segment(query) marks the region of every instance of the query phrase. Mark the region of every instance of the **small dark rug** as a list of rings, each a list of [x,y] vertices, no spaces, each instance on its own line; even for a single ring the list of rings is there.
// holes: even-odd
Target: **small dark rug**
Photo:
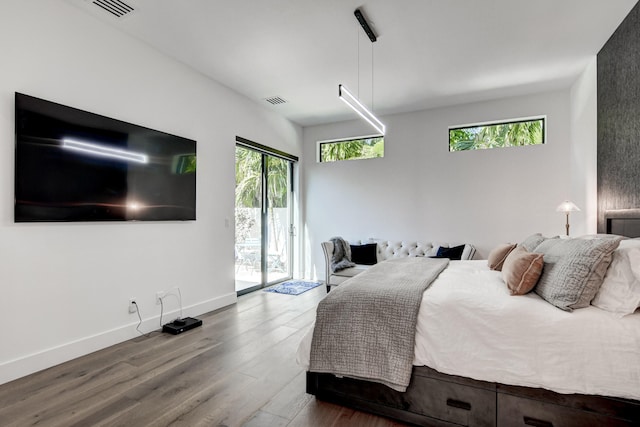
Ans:
[[[264,289],[265,292],[271,292],[292,295],[298,295],[303,293],[320,285],[320,283],[316,282],[312,282],[296,280],[290,280]]]

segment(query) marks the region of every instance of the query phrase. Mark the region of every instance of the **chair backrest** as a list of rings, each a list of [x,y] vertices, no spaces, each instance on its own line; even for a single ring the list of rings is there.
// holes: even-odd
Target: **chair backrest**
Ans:
[[[329,241],[324,241],[326,242],[321,242],[321,247],[322,247],[325,259],[325,283],[328,284],[330,283],[331,267],[331,261],[333,254],[334,247],[333,242]]]

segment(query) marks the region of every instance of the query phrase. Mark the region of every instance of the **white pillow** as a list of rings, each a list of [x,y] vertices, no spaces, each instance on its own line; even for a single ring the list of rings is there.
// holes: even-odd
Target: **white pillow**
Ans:
[[[621,241],[619,247],[614,251],[612,263],[609,267],[605,276],[601,287],[591,303],[592,305],[604,310],[614,313],[620,317],[633,313],[640,305],[640,240],[629,239]]]

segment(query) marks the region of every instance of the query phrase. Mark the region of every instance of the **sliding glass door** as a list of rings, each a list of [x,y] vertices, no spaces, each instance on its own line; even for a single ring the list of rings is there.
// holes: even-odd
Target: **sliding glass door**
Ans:
[[[260,287],[263,281],[261,272],[262,256],[262,196],[263,190],[262,155],[255,151],[236,145],[236,159],[235,172],[236,178],[235,201],[235,262],[236,292]]]
[[[267,195],[266,199],[267,203],[266,216],[267,222],[266,226],[267,246],[267,284],[291,278],[291,241],[292,217],[290,184],[291,180],[291,162],[286,160],[270,156],[266,156]]]
[[[269,153],[263,146],[244,140],[239,140],[236,146],[236,158],[235,255],[236,291],[241,294],[262,288],[266,286],[292,277],[292,180],[293,160],[286,158],[279,152]]]

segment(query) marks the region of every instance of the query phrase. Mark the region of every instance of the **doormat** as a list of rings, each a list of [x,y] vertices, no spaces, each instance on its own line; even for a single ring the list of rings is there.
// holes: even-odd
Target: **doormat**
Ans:
[[[303,293],[320,285],[321,284],[317,282],[313,282],[294,280],[290,280],[264,289],[265,292],[271,292],[292,295],[298,295]]]

